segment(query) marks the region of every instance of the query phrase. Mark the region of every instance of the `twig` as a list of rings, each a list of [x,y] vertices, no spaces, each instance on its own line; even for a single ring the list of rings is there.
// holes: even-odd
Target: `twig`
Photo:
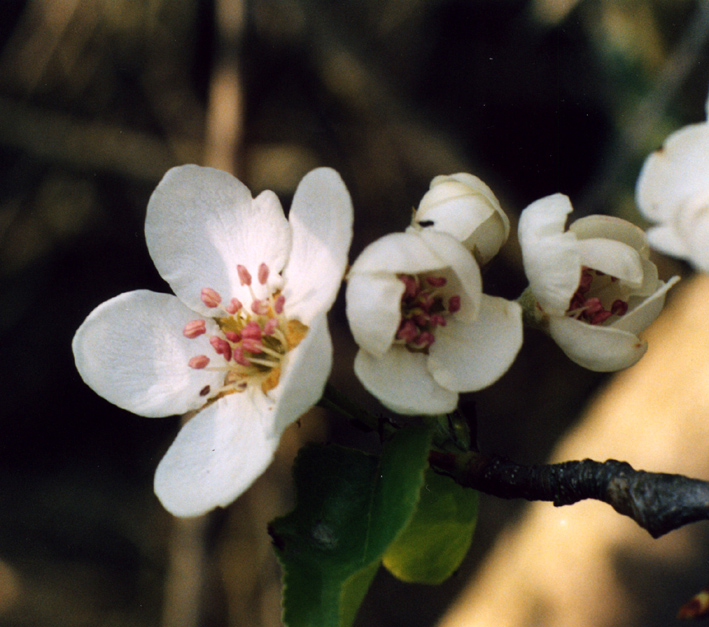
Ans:
[[[430,456],[432,468],[451,477],[461,485],[495,496],[508,499],[519,498],[537,501],[552,501],[555,506],[569,505],[585,499],[595,499],[609,504],[619,513],[630,517],[655,538],[690,523],[709,519],[709,482],[672,474],[647,472],[633,469],[628,463],[611,460],[600,462],[591,460],[571,461],[557,464],[524,466],[493,455],[485,455],[475,452],[460,454],[441,453],[433,451]]]

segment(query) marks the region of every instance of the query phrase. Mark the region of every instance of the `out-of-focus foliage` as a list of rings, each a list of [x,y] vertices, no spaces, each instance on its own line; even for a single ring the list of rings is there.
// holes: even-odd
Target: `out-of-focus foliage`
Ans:
[[[74,331],[95,305],[123,291],[144,287],[165,291],[147,255],[142,230],[148,196],[166,169],[182,162],[204,163],[218,139],[230,136],[231,168],[256,192],[270,187],[286,198],[304,173],[318,164],[338,168],[352,193],[356,211],[354,256],[375,237],[405,226],[433,176],[468,170],[487,182],[513,217],[539,196],[566,192],[580,210],[610,213],[639,222],[631,196],[641,160],[674,128],[702,118],[707,88],[706,3],[692,0],[352,0],[6,0],[0,8],[0,328],[4,358],[0,420],[0,625],[158,625],[180,593],[173,573],[186,571],[197,583],[196,625],[278,624],[278,572],[266,541],[265,521],[288,510],[290,478],[278,469],[228,512],[217,514],[195,532],[199,545],[180,544],[183,531],[159,506],[151,488],[153,470],[177,429],[176,419],[150,421],[124,413],[90,392],[75,371],[69,345]],[[530,333],[518,361],[500,383],[477,396],[480,446],[529,462],[542,461],[559,433],[571,423],[600,378],[570,364],[547,338]],[[459,577],[438,588],[405,587],[379,575],[357,622],[362,625],[431,626],[517,505],[483,498],[474,548]],[[512,240],[485,276],[486,292],[514,298],[524,288],[518,249]],[[351,375],[353,349],[340,305],[332,317],[338,356],[334,381],[369,403]],[[332,421],[332,438],[348,444],[351,431]],[[643,617],[643,625],[667,625],[674,610],[663,616]],[[215,89],[225,67],[231,72],[224,91]],[[376,449],[378,439],[373,434],[356,442]],[[231,122],[233,134],[224,133],[213,120]],[[303,418],[303,434],[318,417]]]

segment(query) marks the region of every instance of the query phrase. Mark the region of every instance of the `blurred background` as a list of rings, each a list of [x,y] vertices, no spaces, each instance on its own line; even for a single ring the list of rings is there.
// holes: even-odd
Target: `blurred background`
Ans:
[[[632,200],[641,161],[675,128],[702,120],[709,81],[709,2],[686,0],[15,0],[0,2],[0,334],[5,359],[0,384],[0,626],[270,626],[279,624],[279,572],[266,535],[266,522],[292,507],[289,466],[303,441],[336,441],[376,449],[376,437],[357,433],[317,407],[285,437],[278,461],[239,502],[200,521],[178,522],[164,511],[152,493],[153,470],[179,428],[179,418],[148,420],[119,410],[86,388],[74,368],[70,344],[74,331],[94,307],[120,292],[144,288],[167,292],[148,255],[142,230],[148,198],[167,168],[196,162],[232,171],[256,193],[273,188],[287,207],[298,180],[313,167],[327,165],[340,171],[354,199],[356,228],[351,260],[374,238],[405,226],[433,176],[468,170],[489,183],[514,221],[528,203],[558,191],[570,196],[579,214],[614,214],[644,226]],[[575,367],[546,337],[529,332],[517,362],[502,380],[476,397],[480,446],[525,463],[543,463],[607,378]],[[484,497],[473,549],[458,575],[440,587],[409,586],[380,572],[358,618],[359,627],[435,626],[491,553],[500,534],[525,516],[524,504]],[[709,562],[699,548],[691,565],[652,568],[647,559],[620,561],[635,601],[603,625],[669,625],[681,603],[709,581]],[[341,297],[330,316],[337,352],[333,382],[377,410],[352,375],[353,346]],[[515,298],[525,285],[515,236],[484,275],[487,293]],[[663,278],[688,269],[658,258]],[[545,625],[544,613],[532,612],[520,625]],[[707,548],[703,535],[691,546]]]

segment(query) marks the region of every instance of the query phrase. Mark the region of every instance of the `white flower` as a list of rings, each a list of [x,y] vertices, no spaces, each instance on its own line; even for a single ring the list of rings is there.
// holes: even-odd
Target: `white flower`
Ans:
[[[665,253],[689,261],[699,270],[709,273],[709,122],[687,126],[669,136],[662,147],[647,158],[641,171],[636,188],[637,204],[646,218],[659,224],[648,231],[650,245]]]
[[[346,189],[337,172],[322,167],[306,175],[297,189],[287,221],[276,195],[267,190],[253,200],[248,189],[229,173],[193,165],[171,169],[152,194],[146,215],[146,240],[157,269],[178,297],[141,290],[120,295],[97,307],[77,331],[73,343],[76,365],[85,382],[110,402],[148,418],[198,411],[184,426],[156,470],[155,490],[166,509],[178,516],[193,516],[230,504],[269,466],[283,430],[319,400],[332,365],[332,349],[326,318],[344,274],[352,231],[352,206]]]
[[[474,254],[481,265],[486,264],[495,256],[508,237],[510,229],[510,223],[498,200],[490,188],[476,176],[466,173],[458,173],[448,176],[437,176],[431,182],[430,189],[423,197],[413,218],[412,226],[417,229],[428,228],[452,235]]]
[[[390,234],[374,242],[365,249],[350,270],[346,289],[347,315],[354,338],[360,348],[355,360],[355,372],[365,388],[389,408],[401,414],[434,414],[450,412],[456,407],[459,392],[478,390],[490,385],[507,371],[522,343],[521,309],[516,303],[482,294],[480,270],[472,256],[453,236],[426,229],[419,232],[409,228],[405,233]]]
[[[567,215],[573,210],[569,199],[560,193],[535,201],[522,212],[519,223],[519,237],[532,300],[532,315],[541,326],[548,327],[549,333],[571,360],[593,371],[615,371],[636,363],[646,351],[648,345],[637,337],[659,314],[663,306],[666,292],[679,279],[675,277],[666,283],[658,280],[657,268],[648,258],[649,252],[644,232],[630,223],[614,217],[594,215],[576,221],[564,232]]]

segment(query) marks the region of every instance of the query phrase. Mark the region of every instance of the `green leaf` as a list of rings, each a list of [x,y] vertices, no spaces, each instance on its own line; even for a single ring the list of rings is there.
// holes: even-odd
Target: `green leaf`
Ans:
[[[384,566],[399,579],[407,582],[439,584],[447,579],[459,566],[470,546],[477,519],[478,492],[462,487],[450,478],[438,474],[429,469],[426,473],[425,483],[421,490],[421,496],[415,513],[409,524],[388,548],[383,559]]]
[[[301,450],[294,465],[297,505],[291,513],[272,522],[269,529],[283,570],[284,590],[284,623],[289,627],[347,627],[351,625],[385,551],[413,515],[423,483],[431,437],[429,428],[412,427],[401,430],[383,446],[381,459],[358,451],[330,445],[308,445]]]

